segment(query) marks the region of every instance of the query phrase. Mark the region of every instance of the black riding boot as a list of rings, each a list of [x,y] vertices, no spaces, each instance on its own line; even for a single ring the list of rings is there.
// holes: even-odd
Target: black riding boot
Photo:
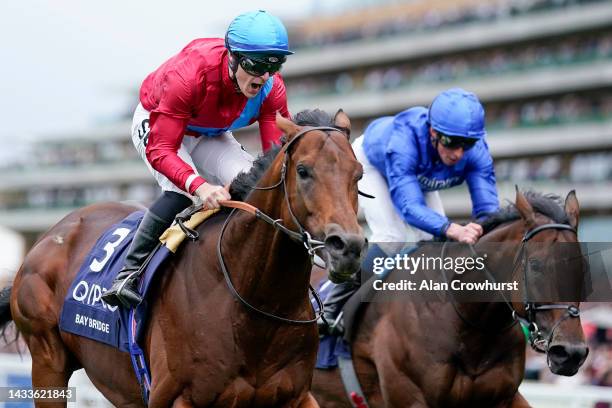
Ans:
[[[359,289],[360,285],[359,279],[360,273],[355,274],[356,280],[337,284],[332,289],[324,302],[324,311],[323,316],[327,323],[320,317],[317,322],[320,334],[323,335],[327,334],[340,335],[343,333],[344,329],[341,313],[343,307],[347,300]]]
[[[327,322],[327,325],[320,317],[317,322],[320,335],[332,334],[337,335],[343,334],[344,330],[344,323],[342,317],[341,312],[345,304],[348,300],[361,286],[361,282],[362,274],[366,274],[366,281],[372,272],[374,257],[386,257],[385,252],[376,244],[370,244],[368,251],[361,265],[361,270],[355,276],[355,280],[335,285],[331,290],[324,302],[324,311],[323,316]]]
[[[147,258],[159,243],[159,238],[162,234],[172,223],[176,214],[191,205],[192,201],[186,196],[173,192],[166,192],[162,194],[145,214],[137,230],[126,256],[124,267],[120,271],[113,282],[111,288],[102,295],[102,300],[112,306],[122,305],[127,308],[135,307],[141,303],[142,299],[138,292],[137,285],[140,270]]]
[[[159,238],[163,232],[171,225],[150,211],[147,211],[138,228],[132,242],[125,260],[124,266],[117,275],[110,289],[102,295],[102,300],[108,304],[114,306],[122,305],[127,308],[138,306],[142,299],[137,290],[138,272],[145,261],[159,242]]]

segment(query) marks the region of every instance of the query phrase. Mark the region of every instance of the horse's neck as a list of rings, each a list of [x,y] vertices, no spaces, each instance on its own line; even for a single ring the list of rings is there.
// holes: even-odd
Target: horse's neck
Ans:
[[[471,376],[478,376],[492,371],[494,367],[504,366],[510,371],[523,356],[524,342],[522,332],[513,316],[511,307],[501,297],[491,302],[477,302],[459,303],[447,306],[447,312],[451,317],[449,328],[456,330],[457,341],[454,345],[453,353],[461,362],[464,372]],[[487,237],[474,246],[474,250],[480,256],[487,254],[486,268],[493,274],[487,278],[504,283],[506,279],[499,279],[498,271],[502,268],[507,268],[508,259],[513,259],[517,246],[508,241],[508,245],[501,245],[496,243],[506,242],[511,238],[505,230]],[[481,281],[481,277],[476,280]]]
[[[255,304],[266,304],[266,310],[276,307],[285,311],[304,306],[298,300],[307,298],[308,284],[311,265],[303,245],[291,240],[288,235],[278,230],[269,224],[241,211],[233,217],[223,238],[224,253],[235,253],[228,261],[228,267],[235,285],[243,297],[254,300]],[[285,206],[284,189],[280,186],[272,190],[254,190],[246,201],[274,219],[283,218],[281,212]],[[261,185],[273,185],[279,179],[273,177],[268,180],[262,180]],[[295,230],[295,226],[283,220],[284,225]]]
[[[507,270],[509,261],[513,260],[520,245],[516,241],[516,232],[512,225],[507,225],[491,232],[483,237],[474,247],[476,253],[487,258],[486,265],[491,274],[487,279],[493,279],[498,282],[507,282],[510,276],[501,276],[500,271]],[[513,322],[512,310],[509,304],[500,298],[493,302],[486,302],[458,304],[459,318],[463,327],[469,331],[474,329],[491,334],[496,333],[508,328]]]

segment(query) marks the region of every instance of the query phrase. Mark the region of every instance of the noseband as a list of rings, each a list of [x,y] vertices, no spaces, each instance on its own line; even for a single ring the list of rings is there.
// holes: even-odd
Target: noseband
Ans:
[[[223,206],[234,208],[223,224],[217,244],[217,256],[227,284],[231,292],[246,308],[267,318],[285,323],[297,325],[310,324],[315,322],[323,315],[323,304],[318,294],[310,284],[309,289],[317,302],[319,311],[313,319],[303,320],[296,320],[278,316],[260,309],[252,305],[239,294],[233,284],[224,260],[221,248],[222,238],[229,222],[237,209],[246,211],[289,236],[292,240],[302,244],[308,253],[312,265],[314,261],[315,252],[324,247],[324,242],[312,238],[311,234],[304,228],[295,215],[290,202],[288,194],[286,177],[289,164],[291,147],[309,131],[320,130],[325,132],[336,131],[342,131],[337,128],[325,126],[305,127],[283,146],[281,152],[284,156],[280,178],[278,182],[271,186],[261,187],[253,187],[254,190],[272,190],[282,186],[285,202],[293,223],[297,226],[298,230],[294,231],[282,224],[282,219],[275,219],[247,203],[230,201],[221,202]]]

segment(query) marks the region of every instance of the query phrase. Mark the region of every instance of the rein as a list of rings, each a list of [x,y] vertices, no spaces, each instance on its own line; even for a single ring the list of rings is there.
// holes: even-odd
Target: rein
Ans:
[[[562,322],[570,318],[577,318],[581,315],[579,308],[573,305],[557,304],[536,305],[536,302],[530,302],[527,298],[528,255],[525,244],[536,235],[541,232],[547,230],[568,230],[577,234],[576,229],[567,224],[551,223],[541,225],[530,230],[525,233],[521,241],[521,247],[515,257],[513,271],[516,267],[518,259],[523,265],[523,303],[527,317],[521,317],[506,297],[503,292],[500,292],[505,303],[510,309],[512,316],[512,322],[500,331],[504,331],[512,327],[518,322],[524,325],[529,330],[528,340],[533,350],[540,353],[546,353],[548,350],[553,338],[554,332]],[[545,338],[536,323],[536,313],[559,309],[565,309],[566,313],[556,322],[550,330],[549,335]],[[481,330],[486,331],[486,328],[468,320],[458,309],[454,301],[452,302],[454,309],[461,319],[466,323]],[[485,266],[484,270],[488,278],[495,282],[493,274]],[[474,256],[478,256],[472,244],[468,245]],[[442,249],[442,255],[443,257],[446,246],[446,242]],[[522,256],[524,252],[526,256]]]
[[[282,219],[274,219],[255,207],[245,202],[230,201],[221,201],[220,204],[225,207],[233,208],[222,227],[217,244],[217,255],[225,280],[232,295],[242,303],[246,308],[267,318],[289,324],[302,325],[314,323],[323,316],[324,306],[318,294],[311,285],[308,286],[317,303],[319,311],[313,319],[301,320],[290,319],[264,311],[252,305],[240,295],[233,284],[222,254],[221,245],[223,235],[236,210],[241,210],[251,214],[289,236],[290,239],[303,245],[308,253],[312,267],[316,251],[324,247],[324,241],[313,239],[309,232],[305,229],[294,214],[287,192],[286,175],[290,158],[289,151],[291,147],[309,131],[318,130],[327,132],[340,130],[336,128],[325,126],[305,127],[283,146],[281,151],[284,155],[280,178],[278,182],[271,186],[263,187],[254,187],[255,190],[272,190],[282,186],[286,205],[293,223],[297,226],[298,231],[293,231],[282,224]]]

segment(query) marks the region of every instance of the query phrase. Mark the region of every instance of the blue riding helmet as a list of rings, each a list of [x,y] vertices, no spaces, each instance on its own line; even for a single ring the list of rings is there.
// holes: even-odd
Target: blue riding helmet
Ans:
[[[428,120],[432,128],[448,136],[458,136],[477,139],[484,138],[486,134],[485,127],[485,116],[484,109],[476,95],[460,88],[452,88],[441,93],[434,99],[430,106],[428,114]]]
[[[263,10],[258,11],[245,13],[235,18],[229,25],[225,38],[226,48],[233,53],[254,53],[288,55],[294,54],[289,50],[288,37],[286,29],[281,21],[276,17]]]

